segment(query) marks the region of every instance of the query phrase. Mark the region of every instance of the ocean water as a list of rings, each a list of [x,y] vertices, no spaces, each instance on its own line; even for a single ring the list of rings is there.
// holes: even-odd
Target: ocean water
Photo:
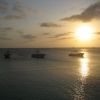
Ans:
[[[77,48],[64,48],[62,49],[40,49],[41,52],[46,54],[46,57],[43,59],[39,59],[31,58],[31,54],[35,52],[37,50],[35,49],[10,49],[9,50],[11,54],[11,59],[4,59],[3,55],[8,49],[0,49],[0,100],[100,100],[100,48],[81,49]],[[71,52],[84,52],[85,54],[84,58],[75,57],[71,57],[67,55]]]

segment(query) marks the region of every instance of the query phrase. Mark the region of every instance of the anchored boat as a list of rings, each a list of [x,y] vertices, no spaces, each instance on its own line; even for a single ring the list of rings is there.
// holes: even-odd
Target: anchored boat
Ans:
[[[43,53],[39,53],[41,52],[37,50],[36,53],[35,53],[31,55],[33,59],[34,58],[45,58],[45,55],[47,55]]]
[[[5,60],[6,59],[10,59],[11,57],[11,55],[9,51],[7,51],[4,55]]]
[[[78,57],[84,57],[84,53],[70,53],[69,56]]]

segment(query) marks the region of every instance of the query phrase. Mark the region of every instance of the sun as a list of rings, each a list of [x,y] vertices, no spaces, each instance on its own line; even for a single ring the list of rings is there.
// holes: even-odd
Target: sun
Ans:
[[[84,24],[80,26],[76,29],[75,33],[75,37],[80,40],[83,41],[88,41],[92,39],[93,30],[92,26],[85,24]]]

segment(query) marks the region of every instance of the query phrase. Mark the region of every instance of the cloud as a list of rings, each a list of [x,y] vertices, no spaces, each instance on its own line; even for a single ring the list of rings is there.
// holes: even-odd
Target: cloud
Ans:
[[[0,0],[0,11],[1,13],[5,12],[8,8],[8,3],[3,0]]]
[[[8,32],[14,30],[12,27],[0,27],[0,32]]]
[[[21,35],[21,37],[25,39],[32,40],[36,38],[37,37],[30,34],[25,34],[27,35]]]
[[[54,38],[63,37],[61,36],[66,36],[68,34],[64,33],[61,33],[63,34],[58,34],[54,36]]]
[[[27,43],[33,42],[37,37],[32,35],[33,34],[29,34],[23,35],[25,34],[22,35],[21,33],[21,38],[23,38],[25,40],[22,42],[26,44]]]
[[[49,22],[47,23],[43,22],[45,23],[41,23],[40,26],[43,27],[61,27],[61,25],[54,23]]]
[[[60,40],[71,39],[73,39],[73,37],[71,36],[67,36],[69,37],[64,37],[57,39]]]
[[[22,19],[26,16],[20,15],[8,15],[1,18],[4,19],[9,19],[7,20],[16,19]]]
[[[5,37],[1,37],[0,35],[0,40],[10,40],[12,39]]]
[[[4,0],[0,0],[0,19],[22,19],[26,17],[31,15],[32,13],[32,9],[25,6],[24,5],[24,4],[16,0],[14,1],[16,2],[12,1],[12,4],[11,4],[5,0],[3,1]],[[2,13],[3,11],[3,15]]]
[[[25,33],[19,30],[15,31],[21,35],[25,35],[23,34]]]
[[[4,28],[0,28],[0,30],[7,30],[5,31],[13,30],[13,28],[11,27],[2,27]]]
[[[22,38],[20,39],[25,39],[26,43],[28,41],[31,41],[37,38],[38,37],[31,34],[27,34],[20,30],[15,31],[20,35],[18,36]]]
[[[57,34],[53,36],[49,37],[50,38],[64,38],[69,36],[71,34],[67,33],[60,33],[62,34]]]
[[[32,10],[35,15],[39,17],[42,17],[44,13],[43,11],[37,8],[38,9],[34,9]]]
[[[51,34],[52,33],[43,33],[41,34],[47,36]]]
[[[90,6],[86,9],[80,14],[73,15],[69,17],[62,18],[61,20],[64,21],[78,21],[78,20],[86,22],[90,21],[94,19],[100,19],[100,2],[98,2]]]
[[[95,32],[95,34],[100,35],[100,32]]]

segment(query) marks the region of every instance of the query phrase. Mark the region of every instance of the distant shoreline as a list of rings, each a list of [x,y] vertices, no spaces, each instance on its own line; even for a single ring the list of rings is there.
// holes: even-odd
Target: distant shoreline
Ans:
[[[14,48],[12,48],[8,47],[10,48],[0,48],[1,49],[100,49],[100,47],[56,47],[52,48],[54,47],[50,48],[16,48],[18,47]]]

